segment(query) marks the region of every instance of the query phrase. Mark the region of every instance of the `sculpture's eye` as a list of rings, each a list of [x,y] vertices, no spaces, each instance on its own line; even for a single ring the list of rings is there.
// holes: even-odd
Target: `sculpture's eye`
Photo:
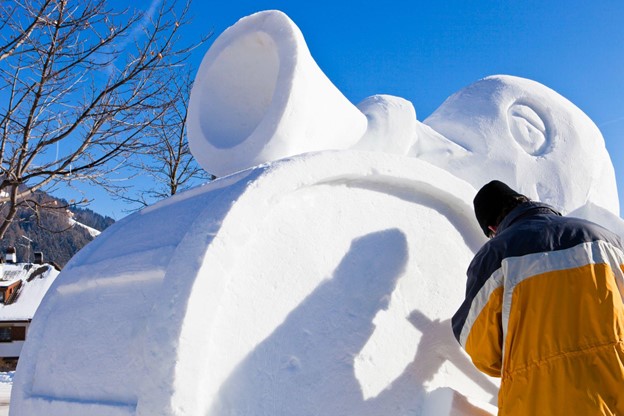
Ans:
[[[549,127],[544,118],[539,115],[534,106],[530,106],[525,103],[520,103],[516,102],[508,109],[508,123],[512,136],[521,147],[529,154],[534,156],[538,156],[547,152],[550,146],[550,136]]]

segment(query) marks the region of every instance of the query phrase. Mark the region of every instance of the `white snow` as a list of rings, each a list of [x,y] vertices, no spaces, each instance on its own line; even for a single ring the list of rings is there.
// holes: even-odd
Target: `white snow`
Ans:
[[[77,226],[83,228],[93,237],[96,237],[102,232],[98,230],[88,226],[73,219],[74,218],[69,218],[69,222],[70,226]]]
[[[13,378],[14,374],[14,370],[9,372],[0,372],[0,416],[9,416],[9,405]]]
[[[418,138],[417,133],[418,123],[415,110],[412,103],[402,98],[386,95],[375,95],[364,100],[356,106],[367,117],[368,125],[366,132],[358,142],[352,147],[356,149],[406,155],[415,144]]]
[[[466,266],[485,239],[471,211],[476,187],[496,177],[567,212],[603,223],[624,236],[612,166],[599,131],[587,116],[558,94],[536,82],[509,76],[488,77],[455,94],[422,124],[411,102],[398,97],[375,95],[354,106],[339,93],[314,62],[296,25],[282,12],[268,10],[242,19],[218,38],[202,62],[191,97],[188,126],[193,155],[208,171],[227,176],[156,204],[113,224],[72,259],[46,295],[33,321],[13,384],[11,415],[133,415],[292,416],[315,415],[494,415],[498,382],[478,372],[451,335],[450,318],[463,299]]]
[[[246,17],[220,35],[206,54],[198,71],[190,98],[188,120],[189,142],[194,156],[201,165],[215,175],[222,176],[269,161],[310,151],[348,148],[360,139],[366,128],[366,117],[351,104],[326,77],[312,58],[299,28],[283,12],[271,11]]]
[[[553,205],[568,213],[590,202],[603,207],[618,215],[619,207],[614,170],[605,146],[603,137],[594,123],[579,109],[570,102],[552,90],[534,81],[510,76],[492,76],[479,81],[453,95],[424,122],[436,131],[465,149],[464,154],[449,158],[430,156],[425,152],[419,156],[467,180],[478,189],[495,176],[528,196]]]

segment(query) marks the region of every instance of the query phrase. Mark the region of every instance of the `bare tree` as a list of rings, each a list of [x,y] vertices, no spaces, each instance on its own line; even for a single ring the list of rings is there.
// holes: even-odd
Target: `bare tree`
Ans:
[[[149,205],[158,200],[169,197],[200,183],[214,179],[214,176],[202,169],[195,161],[190,151],[187,139],[186,121],[188,112],[188,106],[193,79],[190,73],[185,67],[178,71],[178,76],[174,77],[170,92],[172,94],[169,100],[172,104],[167,108],[162,116],[157,119],[149,126],[150,137],[151,143],[140,151],[135,153],[129,167],[135,171],[136,176],[148,176],[150,186],[135,186],[136,190],[123,189],[120,198],[141,208]]]
[[[61,184],[70,185],[85,181],[110,188],[108,177],[134,152],[143,145],[149,126],[161,119],[171,106],[174,68],[180,65],[197,44],[178,47],[179,32],[188,21],[188,4],[166,1],[144,13],[109,10],[105,0],[83,0],[75,3],[65,0],[15,0],[10,2],[0,2],[0,173],[0,239],[14,219],[18,207],[35,203],[31,197],[36,190],[52,190]]]

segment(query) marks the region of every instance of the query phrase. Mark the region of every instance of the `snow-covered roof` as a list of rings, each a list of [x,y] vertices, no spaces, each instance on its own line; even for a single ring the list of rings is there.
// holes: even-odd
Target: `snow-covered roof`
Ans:
[[[14,321],[31,320],[48,289],[59,273],[53,266],[46,264],[42,265],[28,264],[23,263],[13,264],[6,263],[1,265],[1,269],[0,288],[9,286],[19,281],[23,282],[18,296],[13,303],[9,304],[0,303],[0,322],[7,321]]]

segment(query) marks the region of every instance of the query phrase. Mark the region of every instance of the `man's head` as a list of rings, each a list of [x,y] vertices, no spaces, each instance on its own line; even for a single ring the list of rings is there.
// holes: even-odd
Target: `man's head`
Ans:
[[[525,202],[529,201],[529,198],[515,191],[503,182],[497,180],[493,180],[481,188],[476,195],[473,202],[476,217],[482,229],[486,236],[491,237],[494,235],[497,227],[507,214],[517,206]]]

